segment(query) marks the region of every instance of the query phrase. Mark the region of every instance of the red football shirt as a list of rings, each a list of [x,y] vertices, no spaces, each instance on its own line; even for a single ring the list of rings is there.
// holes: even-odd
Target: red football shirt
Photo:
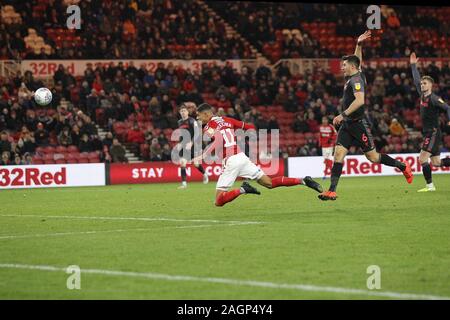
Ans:
[[[235,155],[243,151],[238,146],[236,137],[235,130],[239,129],[246,130],[251,129],[255,129],[254,125],[245,123],[241,121],[232,118],[226,117],[219,117],[215,116],[207,123],[203,129],[203,132],[207,134],[209,137],[214,139],[214,141],[208,148],[206,152],[209,153],[214,149],[216,149],[216,155],[220,158],[226,158],[230,156]]]

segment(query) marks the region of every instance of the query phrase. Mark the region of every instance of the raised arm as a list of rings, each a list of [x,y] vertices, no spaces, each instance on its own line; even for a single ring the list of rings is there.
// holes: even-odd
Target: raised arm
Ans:
[[[450,107],[442,98],[438,96],[433,94],[432,96],[433,104],[437,106],[441,109],[445,111],[446,111],[447,115],[448,125],[450,125]]]
[[[242,130],[256,129],[254,125],[250,123],[245,123],[241,121],[237,120],[236,119],[227,117],[228,118],[226,118],[228,122],[232,123],[235,129],[244,129]]]
[[[363,34],[358,37],[357,43],[354,54],[355,55],[360,59],[360,70],[361,72],[362,60],[362,42],[371,37],[371,31],[369,30]]]
[[[422,95],[420,83],[420,74],[417,67],[417,63],[419,59],[420,58],[417,58],[414,52],[413,52],[410,57],[410,61],[414,83],[419,94],[420,95]]]

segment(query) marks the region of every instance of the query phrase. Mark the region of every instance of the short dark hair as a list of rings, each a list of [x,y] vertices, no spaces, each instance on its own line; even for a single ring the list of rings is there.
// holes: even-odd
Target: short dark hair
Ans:
[[[425,75],[427,76],[422,76],[421,80],[425,80],[431,82],[433,84],[434,84],[434,80],[431,76]]]
[[[179,108],[179,110],[180,112],[183,108],[184,109],[188,110],[188,108],[185,103],[182,103]]]
[[[205,111],[212,110],[212,106],[207,103],[202,103],[202,104],[198,106],[197,111],[197,112],[201,112]]]
[[[342,61],[346,61],[351,64],[352,64],[357,68],[361,67],[360,66],[360,60],[358,56],[354,55],[347,55],[342,57]]]

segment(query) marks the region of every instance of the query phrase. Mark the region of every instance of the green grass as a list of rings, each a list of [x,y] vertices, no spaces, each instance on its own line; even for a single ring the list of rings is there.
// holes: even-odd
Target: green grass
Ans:
[[[343,178],[340,183],[338,202],[320,202],[315,192],[304,187],[279,188],[274,190],[262,190],[262,196],[243,196],[221,208],[213,207],[214,185],[190,184],[187,190],[176,190],[177,184],[118,186],[56,189],[12,190],[0,192],[0,264],[46,265],[64,268],[70,265],[79,265],[82,269],[98,269],[246,280],[291,284],[306,284],[366,290],[367,266],[378,265],[381,269],[381,292],[387,291],[450,297],[450,175],[435,175],[436,193],[416,193],[424,185],[423,178],[417,175],[413,185],[407,185],[402,177]],[[0,299],[365,299],[384,298],[358,294],[304,291],[284,288],[272,288],[192,281],[175,281],[94,274],[81,274],[81,290],[67,290],[66,285],[67,273],[0,267]],[[41,216],[160,217],[190,220],[259,221],[263,224],[232,225],[205,221],[159,221],[45,218]],[[119,230],[129,231],[82,234],[76,232]],[[50,237],[45,235],[68,232],[75,233]],[[5,236],[25,236],[21,238],[5,238]]]

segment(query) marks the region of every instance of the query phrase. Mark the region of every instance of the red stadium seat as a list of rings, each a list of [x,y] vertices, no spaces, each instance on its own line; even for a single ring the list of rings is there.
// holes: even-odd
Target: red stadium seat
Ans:
[[[60,153],[66,153],[68,151],[67,148],[68,147],[62,146],[57,146],[55,150],[55,152]]]
[[[76,152],[78,152],[79,151],[77,146],[71,145],[67,147],[67,151],[71,153]]]
[[[44,161],[49,160],[54,160],[54,156],[53,153],[48,153],[44,154],[42,158]]]
[[[83,159],[88,159],[89,157],[89,153],[87,152],[83,152],[78,155],[78,160]]]

